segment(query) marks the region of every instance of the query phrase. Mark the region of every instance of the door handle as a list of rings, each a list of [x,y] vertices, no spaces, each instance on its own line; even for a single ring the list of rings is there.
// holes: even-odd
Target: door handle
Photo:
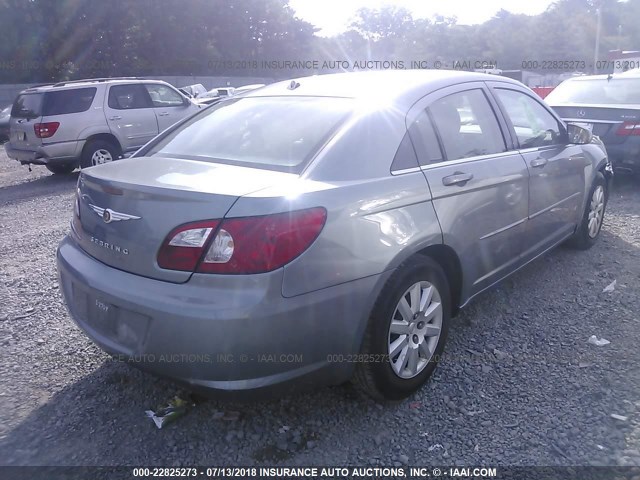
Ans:
[[[170,114],[167,112],[162,112],[158,113],[158,116],[167,116]]]
[[[545,166],[548,162],[548,160],[544,158],[540,157],[538,157],[530,162],[531,167],[534,168],[541,168]]]
[[[122,117],[120,116],[113,116],[108,119],[110,120],[121,120]]]
[[[461,172],[456,172],[453,174],[442,178],[442,182],[444,186],[451,186],[456,185],[463,186],[474,177],[470,174]]]

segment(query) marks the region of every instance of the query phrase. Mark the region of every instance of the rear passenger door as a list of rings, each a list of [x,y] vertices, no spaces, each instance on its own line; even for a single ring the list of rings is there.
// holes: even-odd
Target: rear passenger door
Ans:
[[[580,146],[569,144],[564,126],[533,94],[518,86],[499,82],[491,82],[492,89],[507,120],[512,137],[527,165],[530,174],[529,189],[528,256],[534,256],[556,244],[574,231],[580,214],[585,187],[585,169],[589,164]]]
[[[158,124],[159,131],[161,132],[194,111],[190,102],[185,102],[185,98],[176,91],[166,85],[160,84],[144,84],[150,96],[154,109]]]
[[[463,298],[468,298],[491,285],[520,265],[520,257],[526,243],[525,235],[528,210],[528,170],[522,158],[503,133],[506,129],[503,119],[495,114],[497,107],[484,84],[477,82],[443,89],[426,97],[415,105],[407,116],[409,132],[431,191],[434,205],[443,233],[444,243],[451,246],[459,255],[463,271]]]
[[[105,115],[110,129],[119,141],[124,152],[135,150],[145,144],[159,133],[156,117],[149,94],[143,84],[121,84],[119,85],[111,85],[107,97],[107,104],[105,108]]]

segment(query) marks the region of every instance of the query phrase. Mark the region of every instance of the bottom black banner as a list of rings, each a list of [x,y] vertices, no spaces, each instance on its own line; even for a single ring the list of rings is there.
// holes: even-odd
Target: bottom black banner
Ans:
[[[341,479],[443,479],[452,478],[514,480],[640,480],[640,467],[510,467],[506,466],[488,467],[483,466],[461,467],[444,466],[440,467],[409,466],[399,467],[364,466],[360,467],[348,466],[343,467],[327,466],[289,467],[276,466],[246,467],[53,467],[24,467],[0,466],[0,480],[118,480],[187,478],[208,479],[226,479],[231,478],[254,479],[316,479],[320,480]]]

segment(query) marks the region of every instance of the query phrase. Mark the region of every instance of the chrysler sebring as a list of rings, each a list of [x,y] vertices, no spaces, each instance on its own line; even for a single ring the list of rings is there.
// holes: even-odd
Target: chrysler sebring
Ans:
[[[56,255],[63,293],[72,318],[105,351],[144,369],[206,392],[281,392],[302,387],[336,384],[352,379],[375,399],[402,399],[421,387],[434,370],[445,343],[452,316],[471,299],[553,247],[566,242],[584,250],[594,244],[601,230],[612,170],[601,142],[586,129],[564,122],[528,88],[508,78],[454,71],[378,71],[318,76],[277,83],[209,107],[171,127],[130,158],[82,170],[79,178],[70,234],[61,242]]]

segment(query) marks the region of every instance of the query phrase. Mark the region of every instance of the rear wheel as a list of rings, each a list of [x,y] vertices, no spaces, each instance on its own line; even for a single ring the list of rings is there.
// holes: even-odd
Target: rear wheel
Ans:
[[[103,140],[92,140],[84,148],[82,153],[81,164],[82,168],[86,168],[111,162],[117,159],[119,155],[119,150],[113,143]]]
[[[46,165],[47,169],[54,174],[68,174],[75,170],[76,166],[77,165],[71,164],[64,164],[62,165]]]
[[[446,276],[438,264],[426,257],[416,256],[401,266],[388,281],[374,306],[363,344],[363,362],[358,364],[354,379],[359,388],[369,395],[380,400],[401,400],[419,389],[433,373],[445,344],[451,315],[449,287]]]
[[[602,227],[606,207],[608,199],[607,183],[605,178],[602,173],[598,172],[591,187],[581,222],[573,236],[569,240],[568,244],[575,248],[585,250],[591,248],[596,242]]]

